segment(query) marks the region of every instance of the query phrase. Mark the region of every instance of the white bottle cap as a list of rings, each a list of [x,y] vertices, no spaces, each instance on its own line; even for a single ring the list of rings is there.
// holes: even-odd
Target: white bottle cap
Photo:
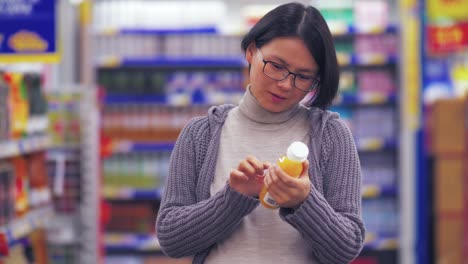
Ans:
[[[288,147],[287,152],[287,157],[291,160],[299,162],[303,162],[307,157],[309,153],[309,151],[308,147],[304,143],[297,141],[295,142],[294,142]]]

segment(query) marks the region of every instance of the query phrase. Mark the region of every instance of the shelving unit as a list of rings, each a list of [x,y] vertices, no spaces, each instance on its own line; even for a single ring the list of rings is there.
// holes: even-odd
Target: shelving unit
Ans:
[[[400,149],[399,105],[401,98],[401,85],[398,81],[399,67],[399,55],[398,51],[399,35],[399,26],[393,21],[385,21],[387,17],[392,17],[391,11],[393,2],[376,1],[372,3],[380,6],[373,12],[379,14],[380,18],[376,19],[377,15],[373,14],[367,17],[375,21],[357,17],[357,13],[362,12],[369,14],[370,10],[366,8],[364,1],[347,2],[339,5],[317,1],[319,8],[324,15],[331,28],[334,38],[339,63],[341,67],[340,88],[340,93],[332,109],[340,113],[342,119],[346,121],[353,134],[360,157],[363,175],[362,198],[364,223],[367,231],[365,245],[358,261],[373,263],[396,263],[398,258],[400,243],[399,202],[400,190],[399,186],[401,171],[399,163]]]
[[[433,262],[438,263],[443,261],[460,264],[468,261],[468,188],[466,160],[467,155],[466,146],[467,135],[466,122],[459,123],[454,120],[466,120],[467,112],[466,94],[468,79],[468,15],[465,11],[467,2],[446,3],[442,1],[418,1],[417,4],[421,6],[417,19],[420,32],[419,45],[419,63],[421,95],[418,99],[420,124],[417,128],[417,176],[415,180],[417,188],[416,205],[417,210],[415,223],[418,240],[417,263],[421,264]]]
[[[42,75],[42,69],[34,67],[5,66],[0,69],[0,209],[0,261],[25,257],[24,248],[30,248],[34,254],[33,261],[44,261],[47,257],[46,235],[45,231],[55,216],[47,174],[45,153],[55,145],[48,130],[49,122],[47,111],[47,102],[41,81]]]

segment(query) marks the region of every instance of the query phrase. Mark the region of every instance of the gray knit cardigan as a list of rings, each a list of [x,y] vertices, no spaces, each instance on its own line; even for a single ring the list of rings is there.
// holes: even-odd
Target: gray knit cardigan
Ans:
[[[164,254],[173,257],[194,256],[193,263],[203,263],[213,245],[235,232],[242,219],[259,205],[258,199],[245,196],[237,192],[228,185],[215,195],[210,196],[210,187],[214,178],[221,129],[229,111],[234,105],[223,105],[210,108],[207,116],[194,118],[183,129],[176,143],[171,157],[169,173],[156,223],[157,235]],[[305,243],[309,243],[311,252],[319,263],[348,263],[354,259],[362,249],[365,235],[361,214],[361,172],[359,159],[351,133],[344,123],[338,119],[338,114],[311,107],[310,118],[311,129],[310,137],[309,173],[312,185],[308,198],[296,209],[280,208],[279,216],[301,233]]]

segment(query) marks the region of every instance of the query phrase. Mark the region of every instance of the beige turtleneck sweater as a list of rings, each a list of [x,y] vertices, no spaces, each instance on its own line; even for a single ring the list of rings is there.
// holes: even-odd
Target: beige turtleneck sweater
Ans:
[[[230,170],[237,167],[240,161],[250,154],[263,162],[267,161],[275,163],[278,158],[284,155],[289,144],[295,141],[301,141],[308,145],[310,124],[307,122],[309,113],[306,108],[300,105],[280,113],[269,112],[259,104],[248,89],[238,107],[230,111],[221,132],[219,153],[216,164],[215,177],[211,187],[211,196],[224,188],[228,179]],[[225,264],[252,263],[258,264],[267,263],[314,263],[310,250],[297,230],[280,218],[277,210],[267,209],[260,205],[252,212],[244,217],[238,229],[227,239],[218,243],[210,253],[204,263],[221,263]]]

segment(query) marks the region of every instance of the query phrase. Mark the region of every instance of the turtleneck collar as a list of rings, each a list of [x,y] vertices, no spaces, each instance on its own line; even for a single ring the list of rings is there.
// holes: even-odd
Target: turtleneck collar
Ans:
[[[250,90],[250,85],[248,85],[245,92],[243,97],[239,104],[239,109],[241,113],[251,120],[258,123],[267,124],[277,124],[285,122],[291,119],[299,110],[300,107],[298,103],[293,107],[284,111],[280,112],[271,112],[261,106]]]

